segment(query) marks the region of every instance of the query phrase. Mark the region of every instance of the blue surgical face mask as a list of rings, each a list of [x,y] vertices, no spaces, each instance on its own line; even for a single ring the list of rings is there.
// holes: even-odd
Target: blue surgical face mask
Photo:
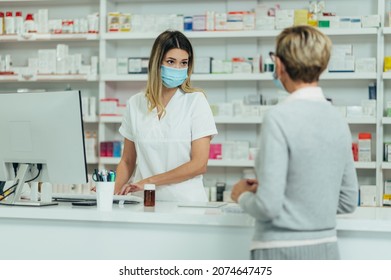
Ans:
[[[287,91],[286,90],[284,86],[280,80],[277,76],[276,72],[274,72],[273,75],[273,82],[275,86],[279,89],[283,91]]]
[[[180,86],[186,80],[188,76],[187,74],[188,68],[183,68],[179,69],[177,68],[169,67],[162,65],[161,68],[161,75],[162,81],[164,86],[168,88],[174,88]]]

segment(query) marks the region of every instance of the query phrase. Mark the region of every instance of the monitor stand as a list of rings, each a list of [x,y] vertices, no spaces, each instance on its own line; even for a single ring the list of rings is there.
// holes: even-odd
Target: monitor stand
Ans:
[[[58,205],[58,203],[56,202],[47,202],[31,201],[27,200],[25,201],[20,199],[24,183],[25,183],[27,173],[31,167],[31,164],[19,164],[17,175],[15,179],[15,183],[17,183],[14,194],[9,197],[11,198],[7,198],[6,201],[2,201],[1,200],[0,205],[21,206],[34,206],[36,207],[54,205]]]

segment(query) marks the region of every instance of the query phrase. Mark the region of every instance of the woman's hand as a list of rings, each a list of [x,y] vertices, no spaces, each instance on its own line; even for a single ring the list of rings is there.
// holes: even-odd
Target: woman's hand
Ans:
[[[236,202],[237,202],[240,195],[244,192],[249,192],[256,193],[258,186],[259,182],[255,179],[243,179],[245,180],[241,180],[234,185],[232,189],[231,196],[232,200]]]
[[[136,183],[128,183],[123,186],[118,194],[121,195],[127,195],[129,193],[140,191],[144,190],[144,184],[140,182]]]

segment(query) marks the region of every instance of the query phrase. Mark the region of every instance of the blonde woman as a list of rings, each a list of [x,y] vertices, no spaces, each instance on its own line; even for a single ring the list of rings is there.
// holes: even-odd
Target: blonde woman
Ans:
[[[148,66],[148,78],[146,90],[131,97],[127,103],[127,108],[119,131],[124,138],[124,149],[122,157],[118,166],[114,193],[121,194],[142,191],[145,183],[156,184],[156,200],[167,201],[208,201],[203,187],[202,174],[206,172],[211,139],[217,132],[212,112],[204,94],[191,86],[190,79],[194,62],[194,53],[190,42],[180,31],[165,31],[157,37],[153,45]],[[135,173],[133,182],[128,182],[134,171]]]
[[[331,45],[329,38],[316,29],[308,26],[298,26],[283,30],[277,38],[276,52],[270,54],[275,63],[274,81],[277,86],[283,88],[290,94],[285,101],[269,111],[265,117],[262,126],[260,148],[255,167],[258,180],[241,180],[233,187],[232,197],[248,213],[256,219],[255,233],[252,242],[251,259],[339,259],[339,253],[336,234],[336,213],[349,213],[355,210],[358,200],[358,185],[351,147],[352,142],[349,128],[345,120],[333,106],[326,100],[318,83],[321,73],[326,69],[330,57]]]

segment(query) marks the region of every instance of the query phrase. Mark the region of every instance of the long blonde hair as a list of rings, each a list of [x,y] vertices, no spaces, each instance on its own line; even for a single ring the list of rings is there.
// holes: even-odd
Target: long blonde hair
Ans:
[[[148,110],[151,111],[156,107],[158,114],[162,113],[162,117],[165,113],[165,109],[162,102],[162,88],[163,86],[161,76],[161,66],[166,53],[172,49],[178,48],[187,52],[189,56],[188,61],[188,77],[180,87],[183,92],[187,93],[199,91],[203,92],[201,89],[193,88],[190,81],[191,74],[193,70],[194,60],[194,55],[191,43],[183,33],[176,31],[167,30],[159,35],[154,42],[149,60],[148,71],[148,77],[147,86],[145,92],[146,97],[148,100]]]

